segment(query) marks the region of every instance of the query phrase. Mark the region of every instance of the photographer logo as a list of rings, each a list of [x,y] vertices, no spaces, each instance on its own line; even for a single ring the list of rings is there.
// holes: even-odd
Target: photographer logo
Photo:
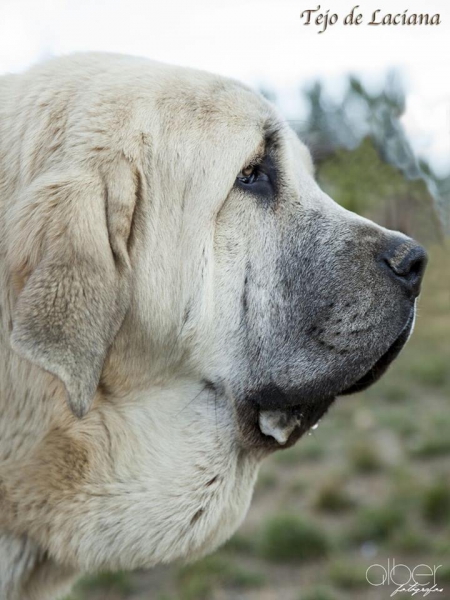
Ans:
[[[401,594],[405,597],[427,597],[437,593],[442,593],[443,589],[437,584],[437,572],[443,565],[435,565],[431,566],[423,563],[412,568],[404,564],[396,564],[395,559],[388,559],[386,566],[379,564],[372,564],[366,571],[366,578],[368,583],[373,586],[393,586],[396,588],[391,592],[390,597],[394,597]]]

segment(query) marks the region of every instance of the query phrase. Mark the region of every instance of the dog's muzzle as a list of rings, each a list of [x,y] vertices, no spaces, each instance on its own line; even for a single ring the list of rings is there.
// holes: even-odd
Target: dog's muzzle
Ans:
[[[327,397],[312,398],[299,395],[294,391],[286,392],[273,385],[267,386],[251,397],[250,401],[257,404],[259,412],[258,424],[262,434],[272,437],[281,445],[286,444],[294,431],[297,438],[315,426],[328,409],[338,395],[348,395],[359,392],[369,387],[379,379],[398,355],[411,334],[415,318],[415,307],[413,307],[401,333],[389,348],[364,375],[348,386],[334,394]]]

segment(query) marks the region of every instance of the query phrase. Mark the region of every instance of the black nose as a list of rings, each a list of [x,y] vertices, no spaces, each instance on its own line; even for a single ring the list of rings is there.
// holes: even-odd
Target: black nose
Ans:
[[[419,295],[421,283],[427,262],[427,255],[424,249],[418,244],[412,240],[402,240],[401,242],[391,243],[389,247],[382,255],[382,261],[388,266],[391,276],[396,278],[410,294],[414,298]]]

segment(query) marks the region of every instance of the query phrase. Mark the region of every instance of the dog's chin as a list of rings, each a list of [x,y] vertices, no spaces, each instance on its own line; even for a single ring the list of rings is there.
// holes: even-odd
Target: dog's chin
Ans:
[[[341,391],[339,395],[348,395],[365,390],[378,380],[383,375],[390,365],[397,357],[409,338],[411,334],[414,322],[415,314],[414,310],[412,310],[408,320],[404,328],[398,337],[389,348],[366,373],[353,384]]]
[[[286,448],[291,446],[303,435],[317,426],[318,422],[327,411],[337,396],[353,394],[366,389],[376,382],[384,373],[400,352],[411,334],[414,321],[414,311],[412,311],[407,323],[397,338],[388,349],[368,370],[363,376],[358,378],[355,382],[331,395],[319,398],[308,398],[308,401],[286,407],[276,407],[264,410],[253,404],[244,422],[241,426],[242,433],[247,445],[271,451],[282,447]]]

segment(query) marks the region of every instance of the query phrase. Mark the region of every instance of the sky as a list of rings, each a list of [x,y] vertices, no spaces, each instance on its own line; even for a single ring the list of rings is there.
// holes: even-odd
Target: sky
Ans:
[[[449,75],[450,37],[450,2],[445,0],[362,0],[355,12],[364,14],[361,26],[344,26],[343,21],[358,0],[168,0],[0,0],[0,73],[22,71],[30,65],[49,56],[89,50],[119,52],[144,56],[161,61],[204,69],[236,78],[254,86],[273,86],[277,89],[283,111],[291,118],[298,115],[298,90],[318,78],[323,79],[329,94],[337,98],[344,92],[345,75],[356,72],[370,86],[377,87],[389,69],[398,69],[407,89],[407,107],[402,122],[417,154],[430,162],[438,174],[445,175],[450,169],[450,79]],[[390,13],[440,13],[441,24],[432,26],[368,26],[372,13],[384,5],[379,15]],[[301,12],[320,6],[320,13],[338,14],[338,22],[323,33],[318,33],[324,26],[306,25]]]

